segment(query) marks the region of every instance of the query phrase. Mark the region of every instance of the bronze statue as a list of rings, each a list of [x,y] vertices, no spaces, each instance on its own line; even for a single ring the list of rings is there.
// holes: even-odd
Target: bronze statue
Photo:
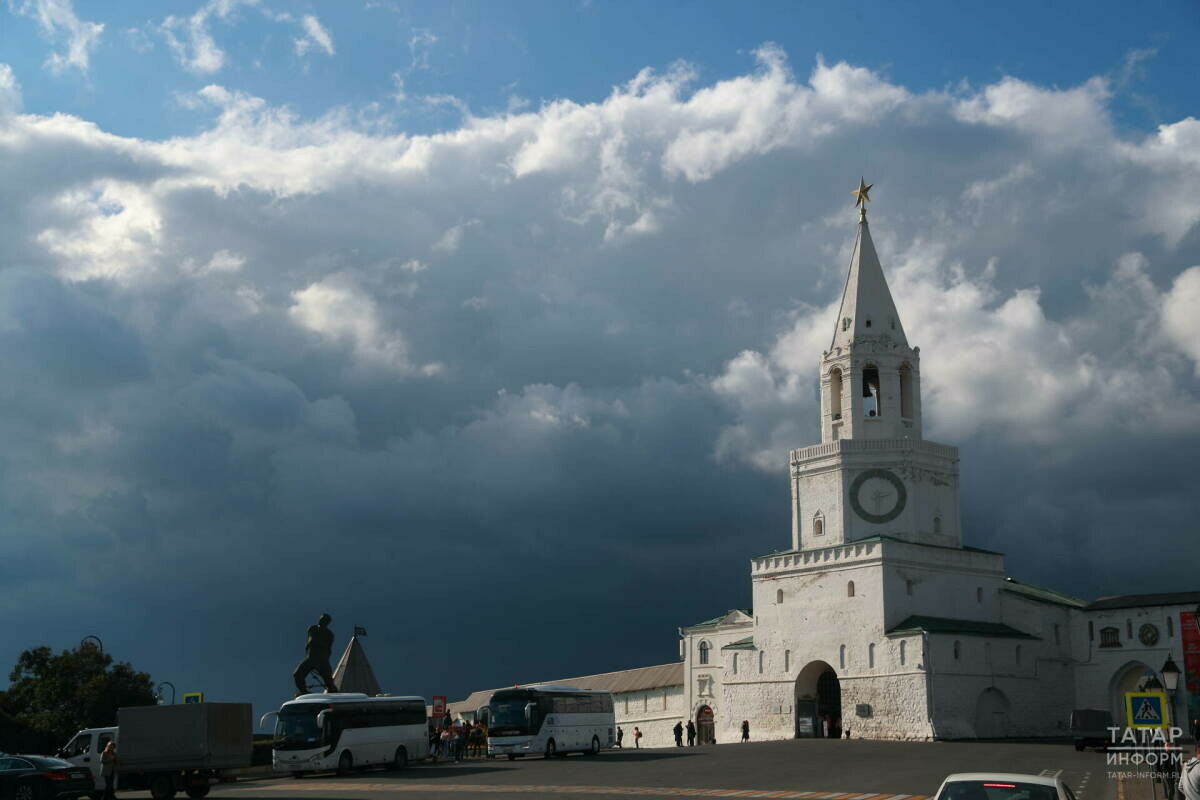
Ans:
[[[317,624],[308,627],[305,651],[305,658],[297,667],[293,674],[298,696],[307,693],[306,680],[308,673],[315,671],[323,682],[326,692],[337,692],[330,665],[330,659],[334,636],[333,632],[328,627],[331,621],[330,614],[322,614]]]

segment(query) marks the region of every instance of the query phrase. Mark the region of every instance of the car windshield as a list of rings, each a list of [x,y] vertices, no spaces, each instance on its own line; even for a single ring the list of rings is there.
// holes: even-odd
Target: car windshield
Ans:
[[[317,723],[317,714],[324,708],[316,704],[306,704],[306,705],[281,711],[277,720],[275,735],[275,747],[288,746],[294,747],[313,746],[320,744],[322,739],[322,732]]]
[[[987,780],[956,781],[946,785],[937,800],[1058,800],[1057,792],[1054,786],[1002,780]]]

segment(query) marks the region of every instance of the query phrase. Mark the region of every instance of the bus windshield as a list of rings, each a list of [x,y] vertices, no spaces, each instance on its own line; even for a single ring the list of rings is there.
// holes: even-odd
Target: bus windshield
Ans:
[[[274,745],[274,749],[303,749],[319,746],[323,740],[321,727],[317,723],[317,714],[324,708],[317,704],[306,704],[281,710],[277,719]]]
[[[508,736],[535,733],[540,728],[541,722],[535,699],[531,693],[521,692],[502,695],[494,695],[489,705],[489,734],[493,736]],[[527,718],[525,708],[532,701],[535,706],[531,711],[531,716]]]

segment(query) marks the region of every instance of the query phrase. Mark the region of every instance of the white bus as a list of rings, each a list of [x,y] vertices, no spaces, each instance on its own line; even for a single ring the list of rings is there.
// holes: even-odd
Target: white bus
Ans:
[[[272,762],[274,771],[298,777],[305,773],[335,770],[342,775],[357,767],[383,765],[402,770],[411,760],[426,759],[429,753],[426,701],[421,697],[373,697],[357,693],[317,693],[303,695],[283,704],[278,712],[271,712],[263,717],[262,727],[272,715],[276,720]]]
[[[511,760],[523,755],[540,753],[548,758],[574,751],[594,755],[604,748],[613,747],[615,723],[612,695],[606,691],[587,691],[565,686],[538,685],[502,690],[493,693],[488,706],[488,756],[505,755]]]

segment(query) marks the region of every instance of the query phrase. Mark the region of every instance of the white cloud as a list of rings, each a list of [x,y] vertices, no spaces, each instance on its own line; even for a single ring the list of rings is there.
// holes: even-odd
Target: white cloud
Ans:
[[[438,374],[440,365],[430,364],[417,367],[410,362],[406,343],[399,332],[388,330],[381,318],[378,307],[371,297],[343,276],[336,275],[292,293],[293,303],[287,312],[296,323],[332,342],[349,344],[358,362],[368,367],[382,367],[403,373]]]
[[[434,46],[440,39],[428,29],[416,28],[413,32],[408,44],[411,59],[410,71],[421,70],[428,70],[430,66],[429,59]]]
[[[301,17],[299,23],[305,35],[294,39],[295,54],[302,57],[311,49],[315,47],[321,50],[326,54],[331,56],[335,54],[334,46],[331,35],[321,24],[316,16],[309,14]]]
[[[22,95],[20,86],[12,69],[8,64],[0,63],[0,117],[21,112],[22,106]]]
[[[69,69],[76,69],[85,74],[89,71],[91,53],[97,48],[104,24],[82,20],[76,15],[72,0],[25,0],[14,5],[16,12],[36,19],[43,36],[52,43],[64,46],[63,50],[49,54],[46,64],[52,72],[61,73]]]
[[[1194,266],[1179,274],[1175,279],[1171,290],[1167,293],[1162,311],[1164,328],[1168,337],[1179,349],[1193,360],[1196,373],[1200,377],[1200,266]]]

